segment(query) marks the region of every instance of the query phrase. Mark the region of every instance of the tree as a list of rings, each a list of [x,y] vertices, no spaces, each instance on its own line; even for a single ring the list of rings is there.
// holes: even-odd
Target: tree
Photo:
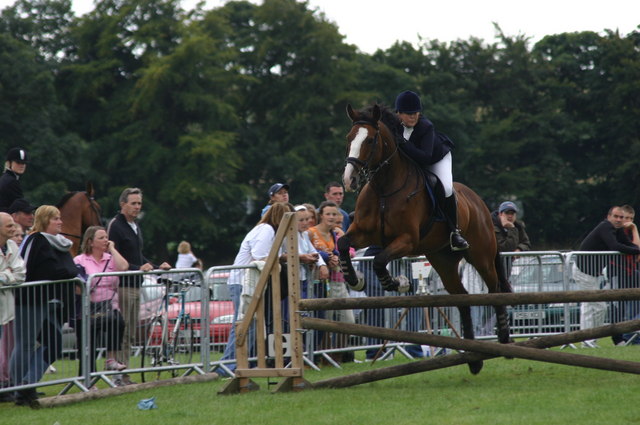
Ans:
[[[28,152],[31,159],[23,180],[24,193],[32,203],[38,204],[42,203],[55,204],[69,188],[79,185],[83,187],[83,176],[87,171],[86,146],[82,140],[67,128],[67,111],[58,101],[55,90],[54,77],[49,68],[40,59],[39,53],[26,43],[15,39],[6,33],[0,33],[0,151],[4,157],[9,148],[16,146],[24,147]]]

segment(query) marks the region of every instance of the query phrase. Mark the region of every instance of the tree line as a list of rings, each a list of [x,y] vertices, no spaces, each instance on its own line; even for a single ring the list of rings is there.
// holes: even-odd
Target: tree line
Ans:
[[[525,35],[507,36],[497,27],[494,42],[473,38],[451,42],[423,39],[418,47],[404,41],[369,55],[346,43],[338,27],[304,1],[266,0],[260,5],[233,0],[218,8],[183,10],[177,0],[101,0],[84,16],[74,16],[70,0],[19,0],[0,14],[0,152],[17,145],[27,148],[32,158],[22,183],[32,204],[56,203],[67,190],[83,190],[86,181],[92,181],[106,217],[118,212],[117,196],[124,187],[135,186],[144,190],[146,252],[157,259],[172,259],[176,243],[186,238],[209,263],[225,264],[231,261],[244,234],[257,222],[269,186],[277,181],[290,184],[292,201],[320,203],[326,182],[340,179],[345,157],[345,137],[351,125],[344,111],[348,102],[357,108],[376,102],[391,105],[397,93],[408,88],[421,94],[426,115],[455,142],[453,178],[475,189],[491,209],[507,198],[521,205],[534,249],[572,249],[603,218],[610,205],[627,203],[639,207],[640,95],[640,31],[624,35],[613,31],[551,34],[534,44]],[[354,195],[346,195],[346,209],[354,208]]]

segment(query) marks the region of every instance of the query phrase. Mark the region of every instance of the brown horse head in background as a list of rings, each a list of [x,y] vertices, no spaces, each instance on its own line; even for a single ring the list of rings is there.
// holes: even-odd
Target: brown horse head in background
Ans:
[[[501,263],[489,210],[479,196],[464,184],[453,183],[458,199],[458,221],[461,232],[470,245],[469,250],[453,252],[450,248],[448,224],[436,219],[436,207],[426,189],[425,177],[421,169],[398,148],[398,142],[403,141],[400,121],[392,111],[376,104],[363,111],[357,111],[348,106],[346,111],[353,124],[347,136],[347,158],[342,181],[348,191],[362,188],[357,198],[354,219],[345,235],[338,240],[341,264],[346,282],[355,288],[357,279],[349,254],[350,246],[358,249],[374,245],[383,248],[374,258],[373,268],[384,290],[398,290],[399,280],[391,276],[385,266],[393,260],[406,256],[425,255],[440,276],[447,291],[452,294],[467,294],[458,272],[458,265],[463,256],[473,265],[482,277],[490,292],[512,292]],[[509,326],[505,306],[495,306],[498,322],[498,337],[501,343],[509,342]],[[474,338],[470,307],[459,307],[464,337],[470,339]],[[482,367],[482,361],[469,364],[472,373],[478,373]]]
[[[87,187],[86,191],[70,192],[63,196],[56,207],[60,210],[62,222],[62,234],[69,238],[73,243],[71,250],[72,257],[77,255],[80,249],[81,240],[84,233],[87,228],[94,225],[102,225],[101,214],[101,208],[94,197],[94,189],[91,183],[87,183]]]

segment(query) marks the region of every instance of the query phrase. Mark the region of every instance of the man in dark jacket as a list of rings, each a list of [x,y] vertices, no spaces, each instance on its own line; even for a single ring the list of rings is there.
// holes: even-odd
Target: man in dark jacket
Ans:
[[[632,255],[640,255],[640,248],[631,241],[624,231],[624,214],[620,207],[614,206],[609,211],[606,219],[602,221],[589,233],[580,246],[579,251],[616,251]],[[611,256],[601,255],[581,255],[576,257],[576,262],[573,269],[573,276],[580,289],[589,290],[599,289],[604,278],[603,271],[606,267],[608,276],[618,276],[621,271],[618,264]],[[606,310],[606,303],[581,303],[580,329],[596,327],[603,324]],[[598,346],[594,340],[583,341],[584,346],[593,347]]]
[[[518,208],[512,201],[507,201],[500,204],[498,210],[492,213],[492,217],[498,248],[500,252],[508,252],[527,251],[531,250],[531,246],[530,241],[525,229],[525,224],[521,221],[517,219]]]
[[[142,191],[137,188],[127,188],[121,194],[119,200],[121,211],[110,222],[108,228],[109,239],[114,242],[115,248],[129,262],[129,270],[148,272],[156,268],[142,253],[143,242],[142,231],[136,220],[142,209]],[[143,280],[142,276],[128,276],[121,278],[118,294],[120,309],[124,319],[125,325],[122,348],[118,355],[117,361],[128,366],[131,347],[133,342],[138,321],[140,301],[140,289]],[[167,270],[172,267],[165,262],[160,265],[160,269]],[[130,383],[126,375],[121,379],[124,384]]]

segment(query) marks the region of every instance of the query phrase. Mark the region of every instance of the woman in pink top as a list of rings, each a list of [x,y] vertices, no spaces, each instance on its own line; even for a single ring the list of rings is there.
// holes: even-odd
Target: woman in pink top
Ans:
[[[105,370],[123,370],[127,366],[115,360],[115,353],[120,350],[124,328],[124,320],[119,310],[118,295],[119,278],[115,276],[103,276],[92,279],[89,286],[90,299],[93,308],[94,303],[111,303],[111,311],[99,317],[91,319],[90,327],[91,371],[95,371],[95,350],[97,346],[106,347],[107,353],[105,365]],[[98,273],[109,273],[128,270],[128,263],[115,248],[113,242],[109,240],[106,230],[100,226],[91,226],[85,232],[81,247],[82,253],[74,258],[74,262],[84,267],[87,276]],[[81,327],[77,326],[75,334],[79,335]]]

